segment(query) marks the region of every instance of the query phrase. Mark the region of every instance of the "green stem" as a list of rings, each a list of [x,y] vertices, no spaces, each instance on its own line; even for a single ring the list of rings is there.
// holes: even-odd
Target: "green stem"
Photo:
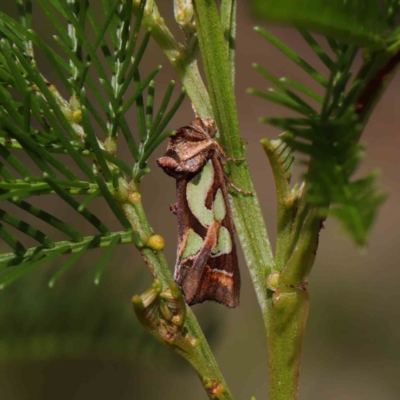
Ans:
[[[148,1],[145,8],[142,22],[145,27],[151,30],[151,35],[165,54],[172,65],[175,69],[192,102],[195,106],[198,114],[205,118],[212,117],[212,111],[209,96],[204,84],[197,65],[197,52],[193,48],[188,49],[176,40],[166,25],[164,20],[161,16],[154,1]],[[139,10],[140,0],[133,0],[133,11],[136,16]]]
[[[268,328],[269,380],[269,400],[296,400],[298,397],[298,389],[301,352],[303,339],[308,312],[308,302],[309,304],[308,292],[300,289],[285,287],[274,292],[270,309],[270,323]]]
[[[305,200],[307,187],[300,193],[299,206],[291,230],[289,240],[286,246],[286,253],[284,266],[280,274],[277,289],[272,296],[272,301],[270,305],[270,324],[268,328],[269,370],[269,391],[271,400],[294,400],[298,398],[298,383],[302,343],[307,319],[309,296],[304,286],[315,260],[316,251],[318,246],[318,237],[321,226],[321,220],[318,216],[317,210],[308,206]],[[400,54],[396,48],[396,52],[380,55],[381,60],[373,60],[362,68],[358,78],[363,80],[370,74],[370,80],[366,87],[358,94],[356,110],[360,117],[360,122],[365,124],[371,114],[374,106],[386,87],[400,61]],[[282,199],[277,200],[283,204]],[[386,62],[382,63],[383,58]]]
[[[307,279],[315,260],[321,221],[314,208],[310,208],[305,201],[305,189],[299,191],[299,204],[294,219],[292,216],[292,223],[290,235],[277,238],[285,241],[276,245],[285,248],[283,268],[280,272],[276,291],[272,294],[272,301],[270,305],[270,322],[267,335],[269,362],[269,388],[270,400],[296,400],[298,396],[298,390],[301,354],[304,334],[308,313],[309,296],[306,287]],[[278,203],[285,204],[285,198],[278,198]]]
[[[243,146],[239,134],[238,119],[234,92],[231,79],[229,59],[223,29],[214,0],[194,0],[196,23],[201,51],[205,69],[213,112],[225,150],[230,157],[238,158],[243,157]],[[230,197],[235,225],[244,253],[262,311],[266,325],[268,321],[268,304],[271,300],[267,298],[265,283],[266,273],[270,273],[275,267],[273,256],[260,206],[252,182],[246,162],[230,164],[230,175],[237,186],[245,190],[249,190],[254,194],[248,195],[233,191]],[[197,108],[198,105],[192,100]]]
[[[228,55],[229,59],[230,69],[232,83],[233,87],[235,83],[235,58],[236,36],[236,24],[237,4],[237,0],[221,0],[220,9],[221,22],[223,27],[225,37],[225,41],[228,51]]]

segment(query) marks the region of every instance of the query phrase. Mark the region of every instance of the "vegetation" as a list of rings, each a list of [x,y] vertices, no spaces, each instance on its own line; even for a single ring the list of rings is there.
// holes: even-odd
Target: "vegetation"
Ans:
[[[0,198],[14,207],[0,210],[0,236],[10,249],[0,255],[0,287],[4,288],[33,270],[69,254],[69,258],[49,280],[50,288],[89,251],[103,247],[104,253],[93,274],[97,284],[117,247],[123,244],[136,245],[155,282],[143,295],[132,298],[139,322],[157,339],[188,360],[199,376],[209,399],[234,399],[199,324],[174,283],[163,252],[163,239],[153,231],[148,221],[140,190],[142,179],[151,179],[148,158],[175,130],[166,130],[186,95],[201,118],[214,118],[218,128],[218,139],[230,158],[245,158],[246,150],[239,132],[238,114],[234,92],[235,72],[235,37],[242,32],[236,32],[236,0],[174,0],[174,16],[186,36],[183,44],[169,30],[154,0],[101,0],[101,16],[89,0],[15,0],[20,17],[18,21],[0,11]],[[230,199],[235,225],[263,315],[269,354],[269,391],[271,400],[297,399],[301,349],[308,311],[307,281],[317,253],[319,233],[327,216],[336,218],[357,246],[364,246],[377,212],[385,197],[376,187],[376,175],[353,178],[363,156],[363,149],[359,141],[374,107],[396,71],[400,58],[400,40],[398,26],[400,2],[396,0],[342,1],[305,0],[300,9],[296,0],[253,0],[253,6],[258,15],[273,21],[294,25],[325,66],[320,72],[265,29],[258,27],[254,30],[265,38],[265,46],[275,46],[323,88],[323,96],[294,80],[273,76],[264,65],[254,64],[256,71],[275,86],[267,91],[249,88],[251,94],[286,107],[289,117],[260,119],[283,130],[277,139],[261,141],[274,176],[277,196],[277,244],[273,253],[247,163],[230,163],[225,167],[230,180],[244,191],[230,190]],[[183,90],[174,90],[174,80],[162,95],[155,86],[160,66],[143,71],[142,62],[150,40],[155,41],[174,69]],[[68,218],[46,210],[46,205],[55,197],[66,203],[92,227],[93,233],[86,236],[80,226],[72,226]],[[34,6],[42,10],[58,34],[49,43],[31,28]],[[57,75],[59,83],[48,82],[37,60],[37,54],[44,55]],[[292,168],[297,158],[305,165],[304,182],[291,183]],[[115,222],[93,208],[96,199],[104,199]],[[131,160],[120,159],[118,151],[123,147],[129,149]],[[127,113],[135,109],[136,126],[127,124]],[[202,60],[206,81],[201,78],[198,57]],[[154,107],[156,94],[164,99],[158,109]],[[43,201],[37,206],[32,199],[39,195]],[[354,62],[362,52],[362,64]]]

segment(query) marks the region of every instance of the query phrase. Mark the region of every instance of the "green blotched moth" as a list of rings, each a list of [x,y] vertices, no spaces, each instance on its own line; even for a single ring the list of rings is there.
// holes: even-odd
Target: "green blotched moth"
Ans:
[[[181,289],[188,304],[193,305],[210,299],[230,307],[239,306],[240,276],[235,244],[233,237],[234,230],[223,164],[227,157],[219,143],[214,138],[216,129],[214,120],[196,118],[192,123],[177,130],[176,134],[170,138],[166,153],[156,161],[163,171],[176,179],[177,195],[177,202],[172,209],[178,220],[178,247],[174,278]]]

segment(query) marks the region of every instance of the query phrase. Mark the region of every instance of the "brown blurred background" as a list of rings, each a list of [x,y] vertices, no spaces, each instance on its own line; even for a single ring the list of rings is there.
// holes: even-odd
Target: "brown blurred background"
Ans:
[[[359,174],[366,174],[377,168],[381,170],[379,185],[390,195],[380,212],[366,249],[361,251],[341,232],[334,221],[328,220],[322,233],[316,262],[309,284],[311,304],[302,361],[300,399],[305,400],[376,400],[395,400],[400,398],[400,226],[400,182],[398,178],[398,159],[400,139],[398,128],[400,121],[398,88],[400,80],[397,76],[378,105],[363,135],[363,141],[366,145],[366,158]],[[131,341],[142,341],[129,358],[78,355],[67,360],[13,360],[0,362],[0,398],[6,400],[105,400],[202,399],[206,397],[195,373],[186,363],[147,336],[136,325]],[[253,70],[251,64],[256,61],[276,75],[290,77],[321,91],[302,71],[253,31],[253,26],[264,23],[252,19],[246,2],[239,2],[238,17],[236,90],[241,133],[248,143],[248,156],[251,170],[273,243],[275,239],[275,203],[274,186],[268,163],[259,143],[262,137],[274,138],[279,132],[256,121],[261,116],[286,115],[286,111],[275,105],[246,94],[247,87],[265,89],[270,85]],[[267,398],[267,371],[265,337],[260,312],[243,258],[240,251],[242,282],[241,306],[233,311],[213,303],[193,307],[210,340],[216,358],[236,399],[249,399],[254,394],[258,400]],[[114,255],[100,285],[96,287],[88,280],[85,299],[90,305],[86,310],[101,313],[102,308],[92,299],[105,297],[116,304],[114,318],[116,322],[125,319],[127,324],[136,324],[129,297],[145,290],[152,280],[134,246],[122,246]],[[149,163],[152,173],[144,179],[142,187],[143,202],[154,230],[167,239],[166,253],[171,267],[175,262],[176,230],[175,217],[167,210],[175,197],[175,184],[156,165],[154,160],[165,150],[161,145]],[[324,69],[299,34],[294,29],[268,26],[268,29],[319,69]],[[155,44],[151,43],[141,70],[144,77],[146,69],[161,63],[164,67],[155,80],[161,94],[170,79],[176,79],[175,74]],[[95,252],[70,270],[66,279],[60,281],[53,291],[73,292],[77,281],[89,270],[93,271],[101,252]],[[37,9],[32,26],[52,44],[52,28]],[[193,117],[188,99],[168,128],[176,128],[189,122]],[[17,304],[9,299],[18,282],[1,294],[1,307],[10,313]],[[160,2],[163,15],[176,35],[181,34],[172,21],[172,2]],[[30,291],[32,306],[49,290],[44,282]],[[49,202],[47,210],[68,218],[70,212],[67,206]],[[15,16],[15,2],[1,1],[0,8]],[[56,82],[56,77],[43,60],[43,69],[50,82]],[[44,271],[38,270],[28,276],[28,280]],[[118,154],[124,154],[123,144]],[[81,324],[91,324],[83,318]],[[130,123],[135,124],[134,112]]]

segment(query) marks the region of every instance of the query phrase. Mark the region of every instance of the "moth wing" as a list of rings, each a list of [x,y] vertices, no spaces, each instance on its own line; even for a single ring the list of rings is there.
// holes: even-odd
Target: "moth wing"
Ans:
[[[223,304],[229,307],[235,307],[239,305],[240,282],[240,275],[235,245],[233,237],[234,228],[224,174],[220,161],[217,157],[213,157],[212,162],[214,169],[215,179],[208,193],[205,206],[211,210],[217,193],[220,190],[226,207],[225,215],[221,222],[215,221],[212,226],[206,228],[201,225],[190,209],[186,195],[188,179],[177,180],[177,188],[178,206],[177,210],[178,224],[178,258],[174,278],[184,294],[187,304],[192,305],[201,303],[207,300],[212,300]],[[230,236],[231,246],[230,251],[222,254],[213,254],[213,250],[217,245],[220,230],[224,228]],[[203,241],[197,252],[193,248],[193,254],[183,258],[183,254],[187,246],[188,234],[191,231]]]
[[[235,307],[239,305],[240,279],[240,275],[236,252],[234,250],[229,254],[223,255],[216,257],[209,257],[203,271],[201,283],[193,300],[192,304],[202,303],[207,300],[212,300],[231,308]]]

